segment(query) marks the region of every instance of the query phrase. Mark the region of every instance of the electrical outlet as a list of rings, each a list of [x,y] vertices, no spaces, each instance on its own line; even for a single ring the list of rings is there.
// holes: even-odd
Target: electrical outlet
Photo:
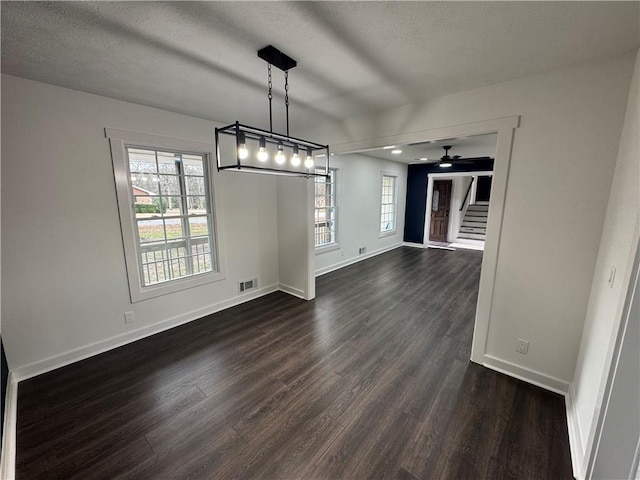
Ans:
[[[124,315],[125,323],[133,323],[135,319],[134,312],[132,311],[127,311],[129,312],[125,312]]]
[[[525,355],[528,353],[529,342],[525,340],[519,339],[517,341],[517,345],[516,352]]]

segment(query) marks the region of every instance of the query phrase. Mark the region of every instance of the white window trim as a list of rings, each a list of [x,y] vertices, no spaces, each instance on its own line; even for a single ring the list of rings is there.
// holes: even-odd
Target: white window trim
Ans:
[[[331,166],[329,170],[333,171],[334,178],[335,206],[335,241],[330,243],[319,246],[315,246],[315,234],[314,237],[314,246],[316,254],[321,254],[340,249],[340,245],[339,236],[340,232],[339,211],[340,184],[339,177],[339,169]],[[314,233],[315,231],[315,204],[314,206]],[[314,203],[315,201],[315,183],[314,185]]]
[[[110,143],[122,237],[131,302],[133,303],[226,279],[223,239],[219,228],[222,223],[221,195],[217,170],[213,162],[215,146],[211,143],[199,142],[109,128],[105,128],[105,134]],[[130,145],[158,149],[165,149],[201,154],[206,158],[209,186],[213,236],[212,253],[217,270],[143,287],[135,230],[135,216],[132,211],[132,202],[128,171],[128,158],[125,148]]]
[[[398,179],[399,177],[397,172],[385,171],[381,171],[380,178],[379,204],[378,223],[378,237],[381,238],[397,234],[398,210],[398,202],[397,198],[398,194]],[[380,228],[382,213],[382,191],[384,178],[385,176],[394,178],[394,197],[393,199],[395,207],[394,210],[394,226],[393,230],[381,231]]]
[[[316,254],[320,254],[340,249],[340,245],[337,241],[332,243],[316,247],[315,248]]]

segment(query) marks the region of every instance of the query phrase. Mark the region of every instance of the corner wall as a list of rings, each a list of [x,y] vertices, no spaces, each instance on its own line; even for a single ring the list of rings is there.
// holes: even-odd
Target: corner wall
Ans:
[[[315,280],[313,274],[313,222],[310,190],[313,186],[313,179],[281,176],[277,177],[278,243],[279,288],[288,293],[309,300],[315,298]]]
[[[0,386],[1,384],[0,393],[1,397],[0,398],[0,438],[1,440],[4,430],[5,408],[6,402],[6,398],[8,387],[8,381],[9,371],[4,349],[1,337],[0,338],[0,359],[1,363],[0,376]],[[2,450],[0,446],[0,452]]]
[[[585,317],[584,330],[581,341],[571,393],[570,425],[573,429],[572,442],[578,450],[576,454],[581,461],[578,473],[581,478],[584,474],[592,453],[596,425],[603,399],[605,383],[608,375],[630,278],[634,252],[640,232],[640,52],[636,55],[634,75],[628,97],[625,120],[618,148],[614,175],[609,198]],[[616,267],[615,279],[612,286],[608,282],[612,266]]]
[[[213,143],[213,122],[9,76],[2,75],[2,275],[2,337],[10,368],[24,375],[31,375],[191,320],[250,298],[238,294],[238,281],[258,276],[260,289],[254,296],[278,289],[277,183],[274,177],[224,172],[213,175],[223,175],[221,212],[224,220],[219,232],[226,246],[226,279],[134,304],[130,303],[110,151],[103,128],[110,127],[170,137]],[[122,313],[132,310],[136,321],[125,325]]]

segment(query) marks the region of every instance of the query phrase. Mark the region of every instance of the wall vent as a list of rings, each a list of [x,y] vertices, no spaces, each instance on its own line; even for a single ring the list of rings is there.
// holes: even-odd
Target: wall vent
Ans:
[[[238,282],[239,288],[239,293],[244,293],[250,290],[254,290],[258,288],[258,283],[257,278]]]
[[[366,253],[367,248],[365,245],[364,247],[360,247],[359,250],[359,255],[362,255]]]

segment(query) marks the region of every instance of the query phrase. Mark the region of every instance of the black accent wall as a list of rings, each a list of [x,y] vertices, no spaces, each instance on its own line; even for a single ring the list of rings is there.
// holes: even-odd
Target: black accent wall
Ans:
[[[415,243],[423,243],[424,235],[425,215],[427,184],[427,173],[434,173],[456,172],[477,171],[493,171],[493,160],[477,160],[472,163],[466,164],[458,164],[446,169],[441,168],[434,164],[411,164],[408,168],[405,220],[404,241]]]
[[[490,201],[490,193],[491,189],[492,177],[488,176],[483,177],[478,177],[478,184],[476,190],[476,201]]]

